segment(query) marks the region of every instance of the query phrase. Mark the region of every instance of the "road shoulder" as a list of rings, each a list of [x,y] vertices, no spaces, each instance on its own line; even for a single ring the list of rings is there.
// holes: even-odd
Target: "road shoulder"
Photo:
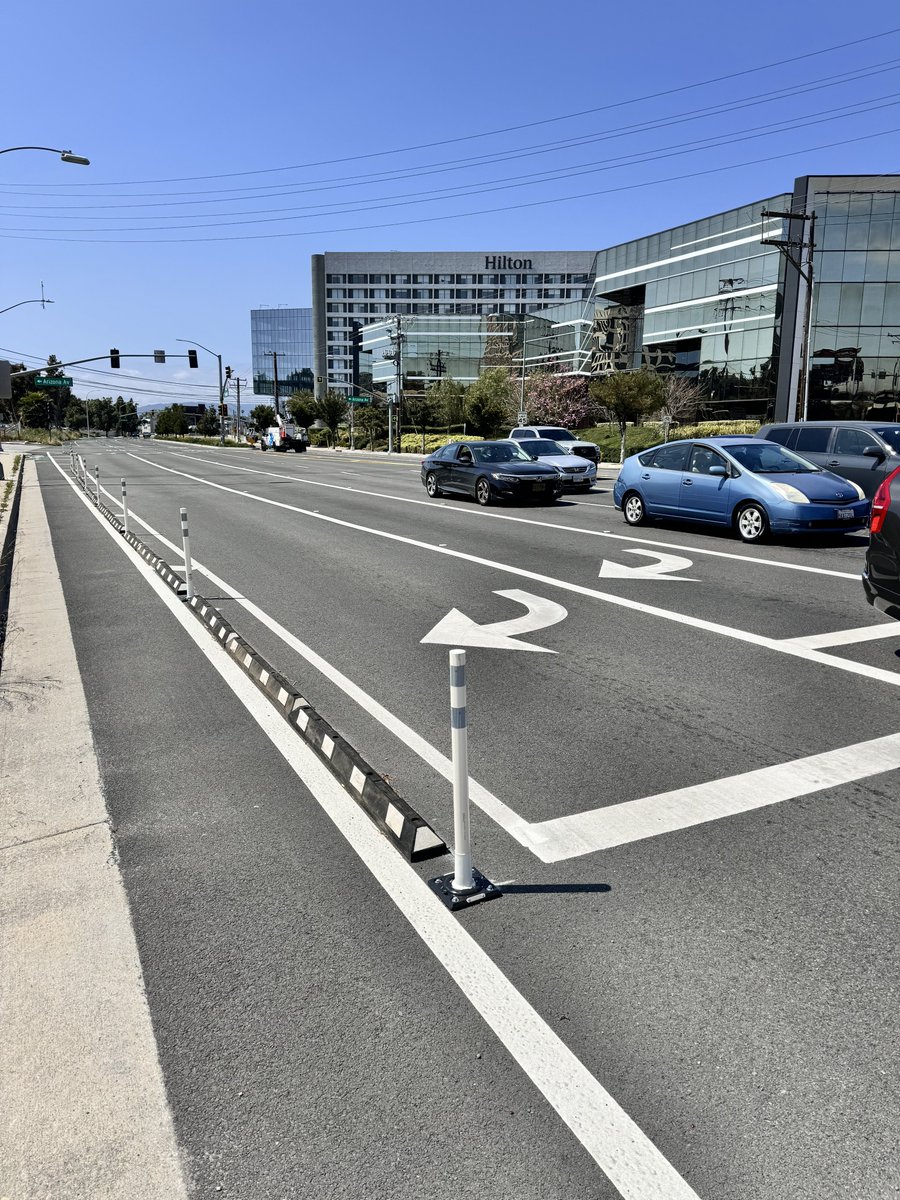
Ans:
[[[4,662],[0,683],[0,771],[6,797],[0,817],[0,861],[7,882],[0,899],[0,1027],[6,1046],[16,1048],[0,1062],[0,1107],[9,1116],[0,1135],[0,1194],[22,1198],[43,1196],[108,1198],[130,1196],[169,1200],[187,1195],[153,1035],[128,905],[117,863],[83,691],[35,465],[28,460],[25,469]]]

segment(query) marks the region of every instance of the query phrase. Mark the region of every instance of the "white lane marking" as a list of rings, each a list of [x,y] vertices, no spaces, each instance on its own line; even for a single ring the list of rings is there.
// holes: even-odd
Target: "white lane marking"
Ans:
[[[894,621],[888,624],[869,625],[857,628],[807,636],[798,638],[784,639],[791,645],[815,649],[831,646],[847,645],[892,637],[900,637],[900,623]]]
[[[457,919],[434,896],[416,872],[391,846],[300,738],[286,738],[283,719],[165,586],[82,495],[82,501],[135,566],[305,786],[384,891],[529,1078],[563,1120],[625,1200],[699,1200],[696,1194],[644,1133],[549,1026]],[[57,467],[79,496],[74,483]]]
[[[628,843],[761,806],[759,795],[769,796],[767,803],[781,802],[841,782],[837,775],[821,768],[827,755],[849,756],[857,772],[860,745],[866,758],[868,742],[818,756],[778,765],[687,789],[537,823],[529,823],[473,779],[469,791],[476,804],[514,839],[544,862],[555,862]],[[447,780],[452,780],[452,763],[439,751],[271,617],[207,568],[197,564],[200,571],[336,685]],[[732,791],[741,801],[727,811],[713,811],[718,798]],[[135,513],[134,520],[164,545],[174,545]],[[873,775],[893,766],[880,767],[875,757]],[[300,713],[302,727],[306,727],[305,713]],[[852,778],[865,778],[865,772]]]
[[[350,488],[355,492],[364,496],[429,507],[440,507],[452,512],[479,518],[508,521],[582,535],[629,542],[732,560],[753,566],[767,566],[816,574],[859,582],[860,572],[846,572],[729,552],[717,551],[697,546],[688,546],[608,531],[590,530],[557,522],[543,521],[470,507],[463,502],[458,504],[454,502],[437,504],[433,501],[373,492],[358,488]],[[243,467],[214,460],[207,460],[211,465],[230,466],[237,470],[292,481],[310,486],[343,491],[349,490],[346,485],[338,485],[298,476]],[[614,505],[600,503],[590,504],[572,500],[573,504],[614,509]],[[190,453],[169,450],[175,457],[186,458],[196,457]],[[140,459],[162,469],[167,469],[150,460]],[[134,458],[141,457],[129,451]]]
[[[698,581],[685,576],[670,574],[674,572],[689,569],[693,564],[691,559],[676,555],[641,549],[631,549],[624,552],[648,557],[658,561],[634,567],[606,560],[603,561],[598,578],[610,578],[667,580]]]
[[[900,734],[894,734],[742,774],[532,825],[530,830],[535,840],[545,834],[552,838],[554,850],[544,861],[555,861],[556,854],[565,859],[709,822],[778,803],[900,768]]]
[[[334,517],[284,502],[227,486],[132,455],[159,470],[181,476],[208,487],[281,509],[312,517],[329,524],[471,563],[524,578],[631,610],[711,633],[896,686],[900,685],[900,673],[844,659],[815,650],[692,616],[552,577],[500,562]]]
[[[404,722],[271,616],[206,566],[194,558],[194,567],[218,589],[237,603],[362,708],[423,761],[449,782],[453,781],[453,765],[450,759]],[[470,778],[470,797],[496,823],[522,845],[541,857],[543,852],[532,846],[526,821],[475,779]],[[175,549],[174,543],[134,512],[131,518],[163,545]],[[304,730],[310,718],[301,710],[296,718]],[[247,666],[253,657],[247,654]]]
[[[420,641],[426,644],[460,645],[509,650],[518,650],[557,654],[544,647],[516,640],[517,635],[536,631],[553,625],[565,619],[567,611],[562,605],[517,589],[510,589],[493,593],[524,605],[528,611],[521,616],[484,625],[479,625],[455,607]]]

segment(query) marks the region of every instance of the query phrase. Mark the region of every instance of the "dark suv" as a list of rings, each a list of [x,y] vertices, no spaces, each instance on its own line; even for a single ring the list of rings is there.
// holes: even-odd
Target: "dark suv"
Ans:
[[[865,570],[862,577],[867,600],[877,609],[892,617],[900,619],[900,466],[881,482],[873,500],[870,521],[870,542],[867,550]]]
[[[808,421],[762,426],[757,436],[777,442],[821,467],[858,484],[868,497],[872,497],[880,484],[900,463],[900,423],[841,421]]]

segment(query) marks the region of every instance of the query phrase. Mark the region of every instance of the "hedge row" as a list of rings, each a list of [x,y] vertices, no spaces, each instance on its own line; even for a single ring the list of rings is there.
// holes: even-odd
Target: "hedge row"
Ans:
[[[707,437],[731,434],[755,434],[760,427],[760,421],[730,421],[704,422],[670,428],[668,441],[697,437]],[[618,427],[607,425],[579,431],[579,436],[585,440],[593,441],[598,446],[604,461],[618,461],[620,450],[620,435]],[[626,456],[657,444],[665,439],[661,426],[655,421],[636,426],[629,426],[626,433],[625,452]]]

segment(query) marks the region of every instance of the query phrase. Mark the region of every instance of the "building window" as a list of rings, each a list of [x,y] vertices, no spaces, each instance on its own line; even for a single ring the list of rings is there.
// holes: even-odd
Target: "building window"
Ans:
[[[398,275],[391,275],[391,283],[395,285],[408,285],[410,281],[409,275]]]

